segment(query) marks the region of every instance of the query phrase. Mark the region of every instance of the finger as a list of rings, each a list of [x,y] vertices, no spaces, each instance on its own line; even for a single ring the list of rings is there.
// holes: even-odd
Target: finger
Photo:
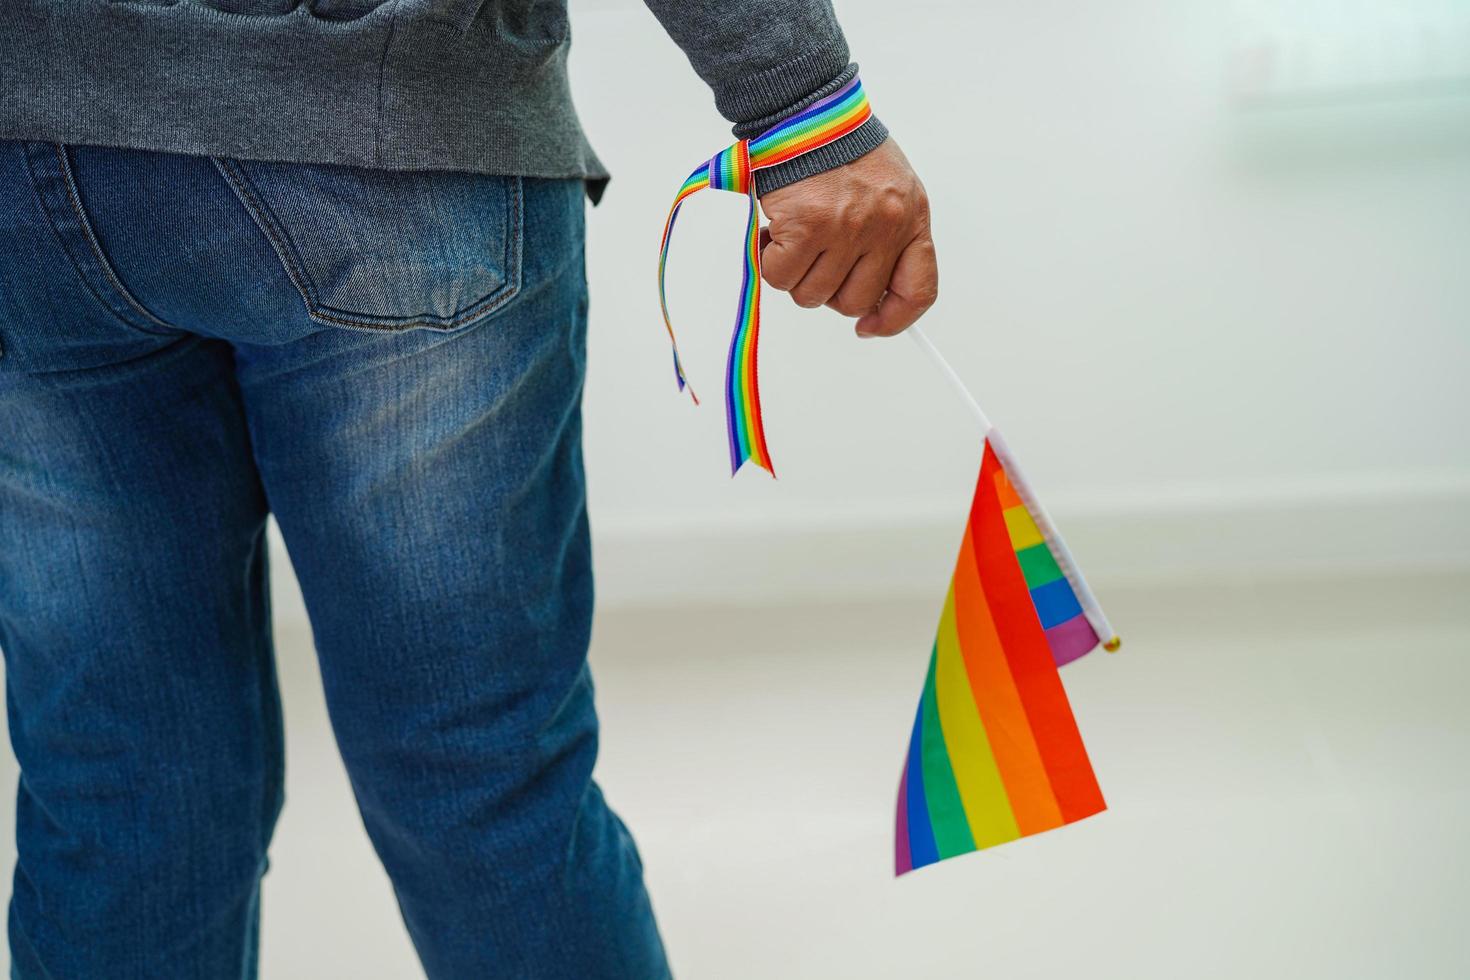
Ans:
[[[815,308],[827,303],[841,286],[859,256],[851,251],[826,250],[821,254],[802,278],[790,291],[792,298],[802,307]]]
[[[915,322],[937,299],[937,263],[932,241],[926,236],[914,240],[907,246],[895,265],[888,289],[877,310],[860,318],[855,327],[858,336],[891,336],[901,332]]]
[[[875,311],[889,283],[897,257],[893,252],[870,252],[860,257],[827,305],[846,316],[859,317]]]
[[[773,239],[768,229],[762,229],[760,246],[761,276],[771,287],[787,292],[802,280],[822,251],[808,242]]]

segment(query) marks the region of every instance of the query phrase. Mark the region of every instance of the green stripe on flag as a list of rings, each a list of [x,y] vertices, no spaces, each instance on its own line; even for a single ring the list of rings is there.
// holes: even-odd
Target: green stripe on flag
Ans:
[[[1016,553],[1028,590],[1047,584],[1063,577],[1062,572],[1045,542],[1022,549]]]
[[[975,845],[958,790],[941,726],[935,689],[937,646],[932,655],[922,697],[923,724],[922,741],[922,763],[925,798],[940,859],[975,850]]]

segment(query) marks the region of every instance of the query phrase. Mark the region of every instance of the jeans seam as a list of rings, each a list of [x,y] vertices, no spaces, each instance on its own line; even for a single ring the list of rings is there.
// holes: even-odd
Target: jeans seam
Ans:
[[[68,179],[71,172],[60,144],[27,140],[24,144],[24,154],[36,205],[70,263],[79,283],[100,309],[125,326],[146,335],[168,337],[177,336],[180,332],[165,323],[166,333],[149,327],[149,322],[162,322],[148,314],[146,320],[137,316],[137,303],[126,303],[118,280],[94,239],[89,237],[91,227],[78,195]]]
[[[378,68],[376,111],[374,123],[373,146],[373,160],[380,165],[383,157],[382,146],[382,131],[385,101],[385,81],[388,59],[395,34],[399,4],[398,0],[391,0],[388,28]]]
[[[266,236],[281,262],[288,277],[301,296],[309,314],[318,305],[313,288],[297,265],[294,256],[284,240],[285,236],[277,227],[273,216],[256,197],[243,174],[236,169],[233,162],[215,157],[212,161],[253,219]]]
[[[179,328],[159,318],[140,303],[123,284],[103,251],[81,200],[70,162],[63,144],[57,143],[53,145],[60,168],[62,180],[69,202],[85,238],[101,271],[116,293],[134,310],[153,324],[175,333]]]

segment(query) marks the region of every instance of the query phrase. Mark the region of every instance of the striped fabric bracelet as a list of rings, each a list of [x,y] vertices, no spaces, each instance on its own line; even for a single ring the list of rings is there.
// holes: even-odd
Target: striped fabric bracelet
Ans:
[[[665,272],[674,224],[685,199],[706,188],[743,193],[750,199],[742,284],[727,362],[725,396],[732,476],[747,460],[775,475],[764,435],[758,380],[759,311],[761,284],[758,208],[753,172],[782,163],[831,143],[859,128],[873,114],[860,81],[856,76],[846,85],[754,138],[735,143],[698,166],[684,182],[674,200],[663,231],[658,268],[660,306],[673,349],[674,366],[679,390],[688,388],[697,405],[698,399],[688,384],[669,315],[665,291]]]

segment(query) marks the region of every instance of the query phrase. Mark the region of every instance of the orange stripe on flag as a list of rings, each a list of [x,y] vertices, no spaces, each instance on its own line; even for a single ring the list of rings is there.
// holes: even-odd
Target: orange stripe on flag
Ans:
[[[970,522],[982,589],[1062,815],[1069,823],[1105,809],[1105,804],[1075,722],[1050,649],[1033,604],[1007,530],[999,499],[996,475],[1003,468],[987,442],[977,494],[972,505]]]
[[[967,526],[954,578],[954,604],[957,629],[972,692],[1021,835],[1029,835],[1060,826],[1064,823],[1020,696],[1008,664],[980,582],[971,529]]]
[[[1002,511],[1017,507],[1025,507],[1024,503],[1013,488],[1003,468],[999,468],[995,480],[999,498],[999,504]]]

